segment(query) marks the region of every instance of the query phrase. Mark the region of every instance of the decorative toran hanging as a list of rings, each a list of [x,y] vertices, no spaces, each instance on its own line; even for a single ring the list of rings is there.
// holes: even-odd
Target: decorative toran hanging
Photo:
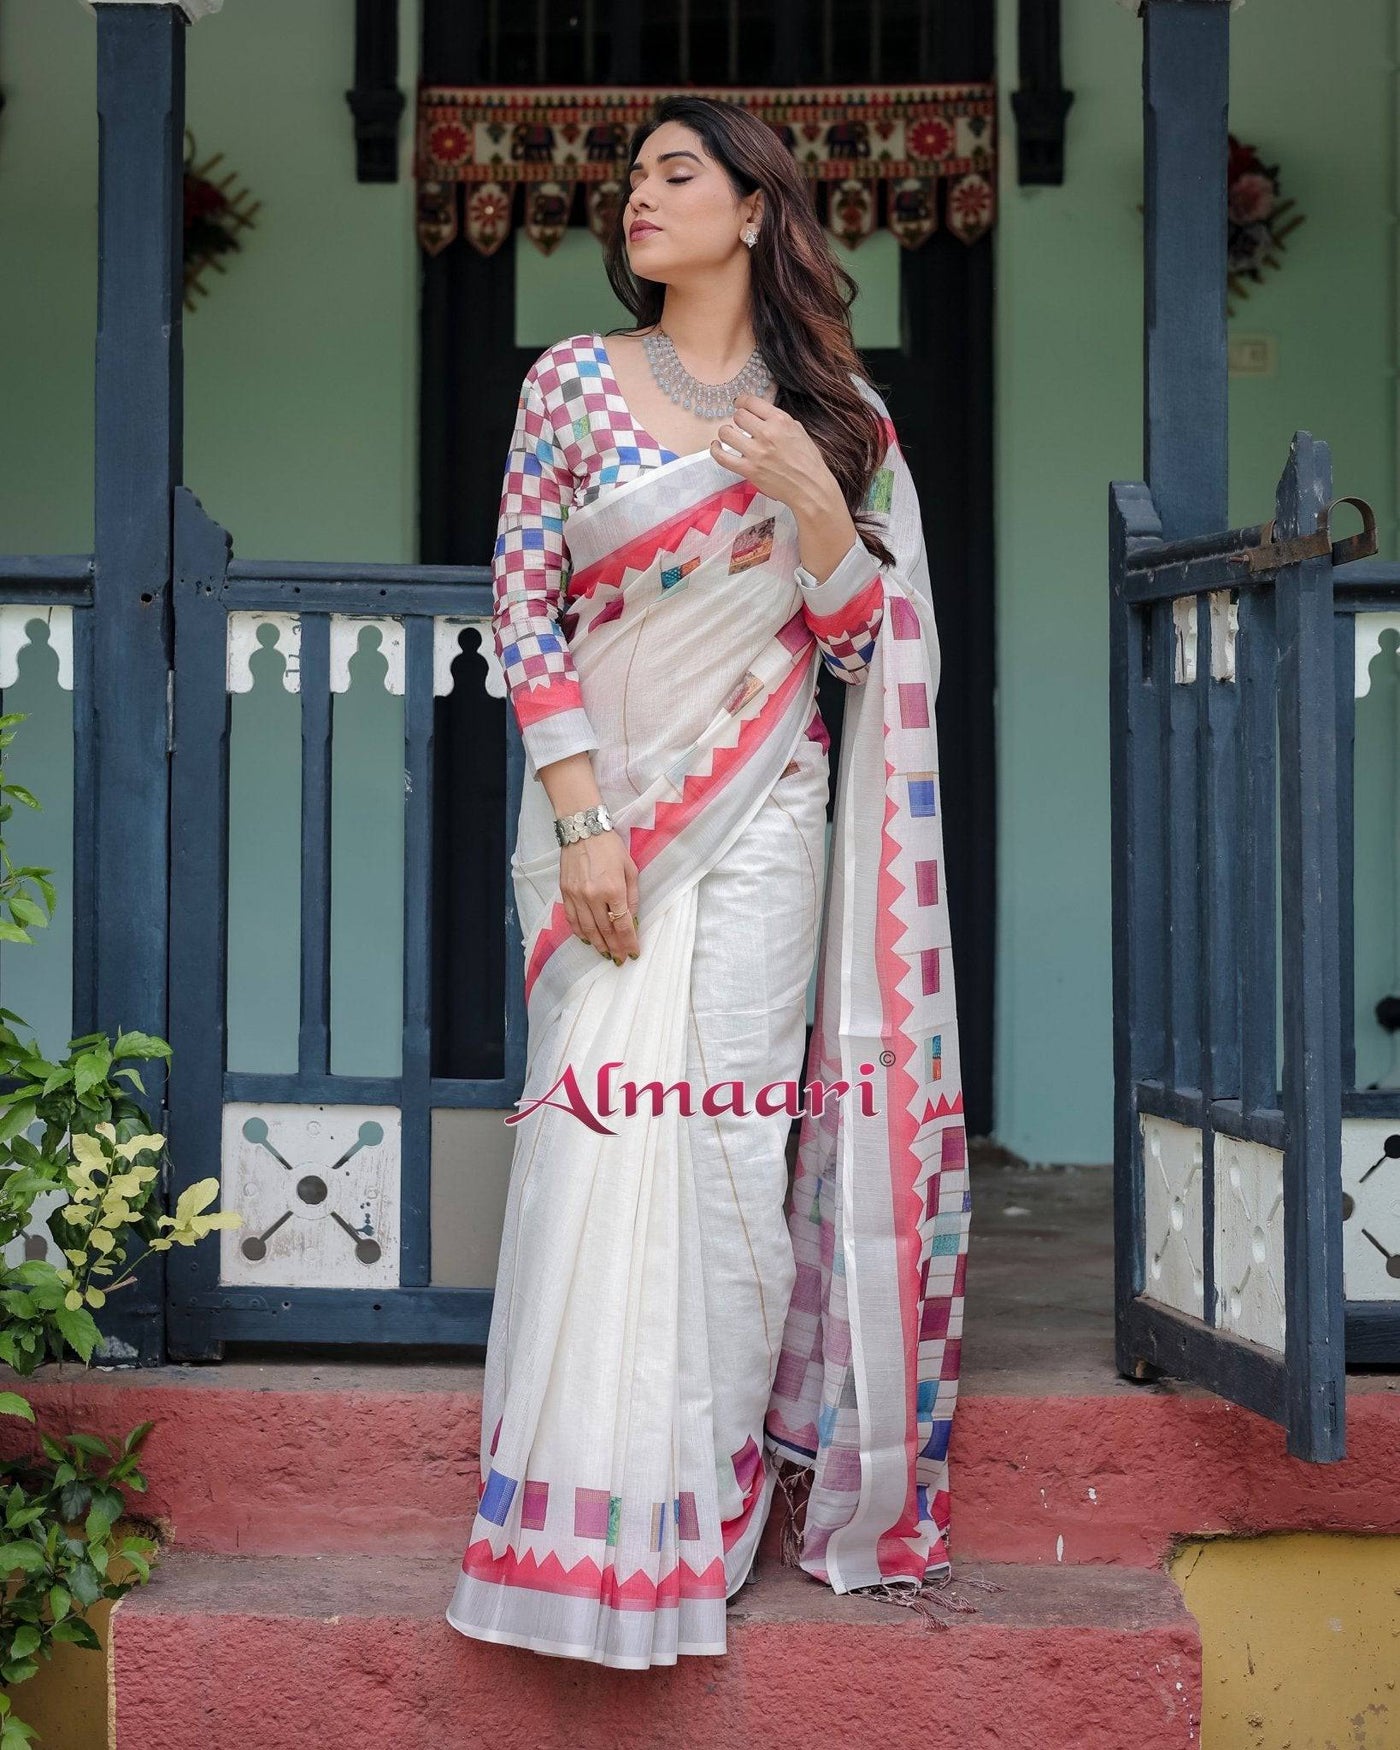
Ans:
[[[423,250],[436,255],[462,230],[477,251],[490,256],[510,234],[516,184],[524,185],[524,231],[544,254],[554,250],[568,227],[577,189],[582,185],[585,222],[599,240],[606,238],[626,193],[627,159],[632,132],[672,88],[606,89],[419,85],[416,143],[417,231]],[[946,228],[966,244],[982,236],[993,223],[995,203],[995,86],[981,83],[849,87],[684,89],[686,94],[726,99],[741,104],[769,122],[815,184],[818,208],[833,235],[853,248],[884,223],[905,248],[922,244],[938,226],[938,188],[943,183]],[[459,200],[465,203],[465,225],[460,225]]]

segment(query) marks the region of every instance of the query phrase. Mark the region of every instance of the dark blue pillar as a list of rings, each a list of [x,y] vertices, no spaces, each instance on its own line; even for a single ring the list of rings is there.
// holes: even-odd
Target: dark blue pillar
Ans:
[[[1144,188],[1145,236],[1144,471],[1166,541],[1227,527],[1227,293],[1228,0],[1143,0]]]
[[[100,126],[95,431],[94,590],[92,616],[94,826],[90,977],[77,994],[93,1012],[74,1011],[75,1031],[167,1033],[168,763],[173,488],[180,478],[182,458],[182,205],[186,13],[176,4],[97,0],[97,97]],[[158,1255],[142,1263],[138,1282],[110,1300],[103,1312],[104,1361],[154,1365],[165,1356],[163,1260]],[[165,1077],[159,1059],[141,1067],[150,1119],[163,1129]]]

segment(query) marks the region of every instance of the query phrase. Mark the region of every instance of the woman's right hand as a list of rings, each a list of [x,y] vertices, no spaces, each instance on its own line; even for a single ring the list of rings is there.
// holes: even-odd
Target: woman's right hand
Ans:
[[[623,957],[639,957],[639,945],[635,920],[639,904],[638,871],[620,832],[613,828],[560,847],[560,888],[563,904],[574,932],[620,963]],[[623,915],[610,920],[608,909]]]

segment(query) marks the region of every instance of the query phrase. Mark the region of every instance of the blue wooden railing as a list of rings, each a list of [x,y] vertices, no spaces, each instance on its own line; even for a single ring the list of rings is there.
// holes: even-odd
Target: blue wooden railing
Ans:
[[[216,1241],[167,1259],[166,1313],[171,1351],[185,1357],[217,1354],[224,1339],[349,1343],[484,1344],[493,1296],[489,1281],[475,1287],[433,1286],[431,1212],[434,1110],[511,1108],[523,1085],[526,1042],[522,959],[509,867],[524,770],[523,746],[512,712],[506,711],[506,786],[503,1063],[501,1075],[471,1079],[433,1074],[433,846],[435,638],[444,621],[451,637],[465,620],[488,637],[492,603],[489,567],[233,561],[229,538],[183,487],[176,492],[174,555],[170,817],[168,1032],[175,1052],[166,1089],[147,1071],[153,1116],[169,1133],[169,1196],[222,1169],[224,1105],[249,1102],[278,1110],[367,1105],[395,1108],[399,1119],[395,1281],[373,1289],[315,1286],[315,1257],[308,1253],[305,1282],[289,1280],[285,1263],[270,1268],[271,1286],[222,1282]],[[400,1072],[378,1077],[332,1073],[330,960],[332,697],[329,657],[332,615],[396,620],[404,632],[403,988]],[[295,615],[298,622],[301,719],[300,969],[297,1067],[286,1074],[230,1071],[226,1066],[229,881],[229,614]],[[90,1030],[95,1009],[96,919],[101,847],[96,830],[92,558],[81,556],[0,556],[0,603],[72,609],[74,793],[72,1012],[75,1032]]]
[[[169,1111],[174,1191],[217,1168],[225,1103],[254,1102],[277,1108],[371,1105],[397,1108],[400,1126],[397,1280],[388,1288],[317,1287],[313,1262],[304,1281],[260,1285],[220,1283],[216,1250],[199,1247],[169,1262],[171,1346],[182,1356],[210,1351],[224,1338],[362,1343],[483,1343],[489,1324],[491,1289],[432,1286],[430,1200],[433,1110],[511,1107],[520,1094],[525,1060],[523,965],[509,867],[524,770],[523,746],[512,714],[507,712],[505,920],[506,990],[503,1075],[474,1081],[432,1074],[432,833],[435,621],[475,619],[489,627],[491,590],[488,568],[231,561],[228,536],[182,488],[176,504],[175,723],[172,786],[171,1033],[175,1051]],[[227,685],[228,616],[233,612],[296,614],[300,625],[301,760],[300,997],[297,1068],[287,1075],[227,1071],[225,1063],[229,705]],[[396,619],[404,633],[403,1025],[400,1074],[376,1077],[334,1074],[330,1064],[330,627],[332,614]]]

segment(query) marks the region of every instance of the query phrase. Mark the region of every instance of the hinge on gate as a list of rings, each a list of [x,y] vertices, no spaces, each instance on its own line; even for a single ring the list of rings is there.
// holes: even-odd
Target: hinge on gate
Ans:
[[[167,755],[174,751],[174,725],[173,720],[174,696],[174,683],[175,677],[173,668],[167,670]]]

